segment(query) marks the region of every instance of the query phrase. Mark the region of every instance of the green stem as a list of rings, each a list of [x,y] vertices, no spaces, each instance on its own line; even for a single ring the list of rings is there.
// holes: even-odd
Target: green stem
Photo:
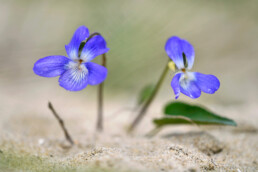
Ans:
[[[150,97],[142,107],[139,112],[137,116],[133,122],[130,126],[128,130],[128,132],[132,132],[136,126],[137,126],[142,119],[149,107],[156,95],[161,86],[161,85],[163,82],[168,71],[168,68],[169,70],[167,63],[166,65],[161,76],[156,85]]]
[[[96,128],[99,132],[103,131],[103,94],[104,82],[103,82],[99,85],[98,96],[98,116]],[[106,67],[106,54],[103,54],[102,57],[102,66]]]
[[[146,137],[151,138],[155,136],[156,135],[161,131],[162,127],[155,127],[155,128],[150,131],[150,132],[146,134]]]

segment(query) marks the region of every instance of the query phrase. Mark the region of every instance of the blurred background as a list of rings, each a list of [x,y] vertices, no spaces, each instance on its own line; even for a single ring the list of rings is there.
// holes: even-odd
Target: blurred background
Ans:
[[[76,28],[81,25],[87,26],[91,32],[100,32],[105,38],[110,49],[107,55],[109,73],[105,85],[106,110],[112,112],[124,106],[133,105],[141,88],[150,83],[156,83],[168,59],[164,49],[165,42],[171,36],[176,35],[185,39],[192,43],[195,48],[196,55],[193,70],[203,73],[216,75],[221,80],[221,88],[213,95],[203,94],[199,99],[193,100],[183,95],[179,99],[206,105],[213,104],[221,106],[256,104],[258,100],[257,96],[258,76],[258,53],[257,49],[258,43],[258,2],[254,0],[245,1],[235,0],[224,1],[220,0],[213,1],[197,0],[175,1],[135,0],[121,1],[117,0],[79,1],[62,0],[58,1],[44,0],[33,1],[29,0],[0,0],[0,114],[1,118],[9,118],[14,114],[27,118],[48,113],[47,102],[51,100],[63,114],[78,117],[86,113],[96,113],[96,95],[97,87],[89,87],[79,92],[68,92],[58,85],[58,78],[45,78],[35,75],[32,69],[35,62],[40,58],[51,55],[66,55],[64,45],[68,44]],[[174,100],[174,95],[170,83],[173,76],[172,71],[167,77],[154,103],[157,105],[156,113],[161,111],[161,105],[170,100]],[[1,120],[3,126],[8,127],[13,121],[7,124],[5,120]],[[96,58],[95,62],[100,63],[100,58]],[[17,119],[16,124],[23,120]],[[23,121],[23,125],[27,123]]]

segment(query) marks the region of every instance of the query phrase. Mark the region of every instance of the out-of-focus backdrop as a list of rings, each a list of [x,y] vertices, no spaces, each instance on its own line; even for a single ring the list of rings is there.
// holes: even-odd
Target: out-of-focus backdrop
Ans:
[[[91,32],[100,32],[105,38],[110,49],[107,55],[109,73],[105,85],[105,101],[120,100],[126,104],[134,101],[139,90],[146,84],[156,82],[166,64],[168,58],[164,50],[165,41],[171,36],[176,35],[185,39],[192,43],[195,48],[196,54],[193,71],[216,75],[221,80],[221,87],[215,95],[204,94],[197,100],[192,100],[182,95],[180,99],[202,104],[209,103],[225,106],[235,104],[256,103],[258,99],[257,95],[258,77],[258,2],[254,0],[243,1],[233,0],[225,1],[221,0],[213,1],[198,0],[176,1],[167,0],[161,1],[148,0],[108,1],[104,0],[92,1],[76,1],[64,0],[60,1],[42,0],[35,1],[29,0],[0,0],[0,115],[1,116],[16,113],[23,115],[45,109],[48,99],[63,106],[63,112],[70,108],[76,109],[78,106],[85,105],[85,112],[90,105],[95,105],[97,87],[89,87],[79,92],[70,92],[65,90],[58,85],[58,78],[45,78],[35,75],[32,70],[34,63],[40,58],[50,55],[66,55],[64,45],[69,42],[76,28],[81,25],[87,26]],[[163,85],[155,102],[161,104],[174,99],[174,95],[169,83],[173,76],[171,71]],[[96,62],[100,63],[100,58],[96,58]]]

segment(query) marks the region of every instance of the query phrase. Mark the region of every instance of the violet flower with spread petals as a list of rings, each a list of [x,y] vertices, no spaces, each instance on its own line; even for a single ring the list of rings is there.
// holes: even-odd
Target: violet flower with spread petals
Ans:
[[[45,77],[53,77],[60,76],[59,81],[59,85],[67,90],[72,91],[79,91],[83,89],[88,85],[96,85],[102,83],[106,79],[108,70],[105,67],[95,63],[91,62],[94,58],[109,51],[109,48],[106,47],[106,43],[104,39],[101,35],[97,35],[88,40],[82,49],[80,54],[79,50],[81,43],[89,37],[89,32],[88,28],[84,26],[80,26],[75,32],[69,44],[65,46],[68,58],[64,56],[60,55],[48,56],[38,60],[34,65],[34,73],[40,76]]]
[[[165,49],[168,55],[175,64],[178,70],[178,71],[173,78],[171,83],[171,87],[172,87],[175,94],[175,96],[176,100],[179,96],[181,92],[182,93],[189,97],[193,99],[200,97],[201,93],[202,92],[206,93],[211,94],[215,93],[219,88],[220,87],[220,83],[217,77],[213,75],[209,75],[196,72],[192,72],[188,71],[192,68],[194,62],[195,54],[193,46],[187,41],[175,36],[171,36],[173,37],[169,38],[167,42],[166,41]]]

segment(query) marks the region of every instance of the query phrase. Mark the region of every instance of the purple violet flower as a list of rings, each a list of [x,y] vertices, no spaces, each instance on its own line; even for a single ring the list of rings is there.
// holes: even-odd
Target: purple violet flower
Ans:
[[[67,90],[72,91],[79,91],[83,89],[88,85],[95,85],[99,84],[105,80],[108,72],[106,68],[98,64],[91,62],[94,58],[109,51],[109,48],[106,47],[106,43],[103,37],[99,35],[97,35],[88,40],[82,49],[82,50],[79,56],[79,48],[82,41],[86,40],[89,36],[89,32],[88,28],[84,26],[80,26],[75,32],[69,44],[65,46],[68,58],[64,56],[60,55],[48,56],[38,60],[34,65],[33,71],[36,74],[43,77],[55,77],[60,75],[59,81],[59,85]]]
[[[217,77],[213,75],[209,75],[196,72],[192,72],[188,71],[192,68],[194,62],[195,54],[193,46],[187,41],[175,36],[173,36],[167,40],[165,47],[165,51],[166,51],[168,55],[175,64],[178,70],[178,71],[173,78],[171,84],[171,86],[173,89],[175,96],[176,100],[179,96],[181,92],[182,93],[189,97],[193,99],[200,97],[201,93],[201,91],[205,93],[212,94],[216,92],[219,88],[220,87],[220,83]]]

